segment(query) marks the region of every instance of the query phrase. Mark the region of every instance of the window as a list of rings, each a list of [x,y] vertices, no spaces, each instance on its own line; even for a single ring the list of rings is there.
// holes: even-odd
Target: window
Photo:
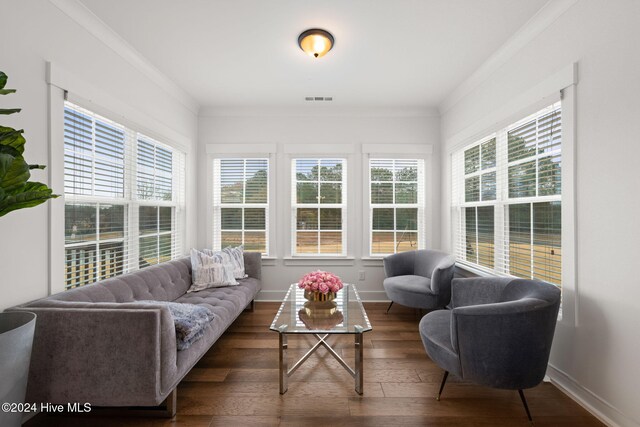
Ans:
[[[182,254],[184,199],[184,154],[114,122],[67,102],[64,109],[65,191],[65,289],[80,286],[174,258]]]
[[[456,254],[459,261],[489,271],[525,278],[535,278],[561,286],[561,211],[562,207],[561,186],[561,113],[560,104],[556,103],[477,142],[454,153],[452,158],[454,241]]]
[[[258,251],[268,256],[269,242],[268,224],[269,220],[269,159],[248,158],[244,159],[214,159],[214,193],[213,204],[214,214],[213,235],[214,249],[219,250],[228,246],[244,245],[245,249],[249,251]]]
[[[342,256],[346,254],[346,231],[344,226],[346,222],[346,159],[312,159],[292,159],[292,246],[294,255],[327,255]]]
[[[138,264],[139,268],[170,260],[174,257],[174,241],[177,228],[174,221],[176,207],[165,203],[173,200],[174,155],[173,151],[146,137],[139,134],[137,138],[136,175],[136,188],[138,204],[138,243],[139,251]]]
[[[370,256],[380,256],[400,252],[424,248],[424,161],[413,159],[369,159],[369,168],[370,232]]]

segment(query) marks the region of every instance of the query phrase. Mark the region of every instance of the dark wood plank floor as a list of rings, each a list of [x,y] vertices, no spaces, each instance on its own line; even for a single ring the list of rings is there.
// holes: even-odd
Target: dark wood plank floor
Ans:
[[[517,392],[485,388],[462,382],[451,376],[440,402],[434,399],[443,373],[426,355],[417,330],[419,317],[415,311],[394,305],[389,314],[385,314],[386,304],[369,302],[365,306],[374,330],[365,334],[365,387],[363,396],[356,395],[353,380],[324,348],[319,349],[290,379],[288,392],[282,396],[278,393],[278,336],[267,329],[278,307],[277,303],[257,303],[255,311],[243,313],[178,387],[178,414],[173,420],[133,417],[107,416],[96,413],[81,415],[56,415],[40,414],[27,423],[28,427],[49,426],[178,426],[201,427],[224,426],[469,426],[529,426]],[[536,426],[603,426],[600,422],[550,383],[544,383],[526,393]],[[353,337],[347,336],[330,338],[347,362],[354,363]],[[316,339],[308,336],[289,338],[291,357],[302,355]]]

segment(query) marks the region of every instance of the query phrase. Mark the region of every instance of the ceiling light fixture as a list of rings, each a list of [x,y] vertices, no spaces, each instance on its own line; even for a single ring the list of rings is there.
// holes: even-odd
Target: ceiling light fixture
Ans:
[[[317,58],[321,57],[331,50],[334,44],[334,37],[327,31],[320,29],[309,29],[300,34],[298,38],[298,43],[301,49],[310,56]]]

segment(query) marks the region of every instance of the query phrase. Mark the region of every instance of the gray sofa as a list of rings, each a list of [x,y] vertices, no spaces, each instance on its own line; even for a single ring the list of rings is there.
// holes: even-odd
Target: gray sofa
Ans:
[[[175,404],[175,390],[178,384],[245,308],[252,304],[261,287],[261,255],[257,253],[244,253],[245,269],[249,277],[241,280],[238,286],[208,289],[192,293],[185,293],[191,284],[191,263],[188,257],[149,267],[142,270],[57,294],[11,309],[30,311],[37,314],[37,320],[26,401],[58,403],[75,402],[88,402],[97,406],[158,406],[171,395]],[[174,325],[171,314],[166,306],[135,302],[144,300],[171,301],[207,306],[216,316],[206,330],[205,335],[186,350],[177,351]]]

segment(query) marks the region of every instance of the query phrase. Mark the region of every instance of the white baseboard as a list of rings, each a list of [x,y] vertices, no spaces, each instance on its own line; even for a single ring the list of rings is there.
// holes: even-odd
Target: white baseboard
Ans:
[[[612,405],[578,383],[574,378],[555,367],[549,364],[547,374],[550,378],[552,383],[562,391],[605,424],[611,427],[640,427],[640,423],[629,418]]]
[[[256,301],[273,302],[281,302],[286,294],[286,290],[261,290],[256,299]],[[371,302],[390,302],[384,291],[369,291],[359,290],[358,292],[362,301]]]

